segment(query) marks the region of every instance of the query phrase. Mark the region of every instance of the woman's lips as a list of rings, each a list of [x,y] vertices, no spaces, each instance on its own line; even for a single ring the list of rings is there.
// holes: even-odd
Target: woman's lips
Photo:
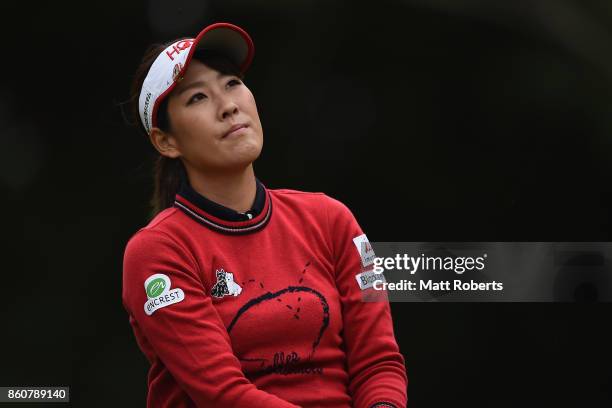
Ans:
[[[225,138],[229,136],[235,135],[243,132],[242,128],[243,129],[245,129],[249,126],[245,124],[238,124],[233,126],[225,133],[226,134],[222,137]]]

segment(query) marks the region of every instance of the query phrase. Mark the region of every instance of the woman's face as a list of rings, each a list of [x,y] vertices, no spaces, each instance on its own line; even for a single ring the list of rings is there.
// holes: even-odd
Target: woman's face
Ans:
[[[169,95],[168,106],[171,129],[168,134],[188,168],[204,171],[220,172],[243,169],[252,163],[260,154],[263,143],[263,133],[254,97],[251,92],[237,76],[223,75],[196,60],[192,60],[183,78]]]

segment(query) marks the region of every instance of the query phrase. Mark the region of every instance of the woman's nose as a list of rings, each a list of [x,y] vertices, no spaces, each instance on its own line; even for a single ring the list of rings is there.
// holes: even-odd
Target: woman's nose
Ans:
[[[230,99],[226,99],[221,102],[221,118],[224,120],[231,116],[232,116],[238,113],[238,106],[234,101]]]

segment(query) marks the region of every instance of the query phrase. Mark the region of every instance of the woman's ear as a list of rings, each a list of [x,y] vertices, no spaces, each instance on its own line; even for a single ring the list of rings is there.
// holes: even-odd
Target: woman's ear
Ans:
[[[177,158],[181,156],[181,152],[178,148],[176,141],[176,138],[169,133],[162,130],[157,127],[152,127],[149,137],[151,142],[157,151],[162,155],[166,157],[173,158]]]

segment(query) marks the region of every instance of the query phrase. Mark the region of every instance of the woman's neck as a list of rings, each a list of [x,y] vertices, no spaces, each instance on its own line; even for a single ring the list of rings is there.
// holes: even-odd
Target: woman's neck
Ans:
[[[214,202],[241,213],[243,213],[251,209],[256,196],[256,181],[254,173],[253,166],[249,165],[243,172],[232,174],[204,174],[187,170],[190,186],[201,195]]]

